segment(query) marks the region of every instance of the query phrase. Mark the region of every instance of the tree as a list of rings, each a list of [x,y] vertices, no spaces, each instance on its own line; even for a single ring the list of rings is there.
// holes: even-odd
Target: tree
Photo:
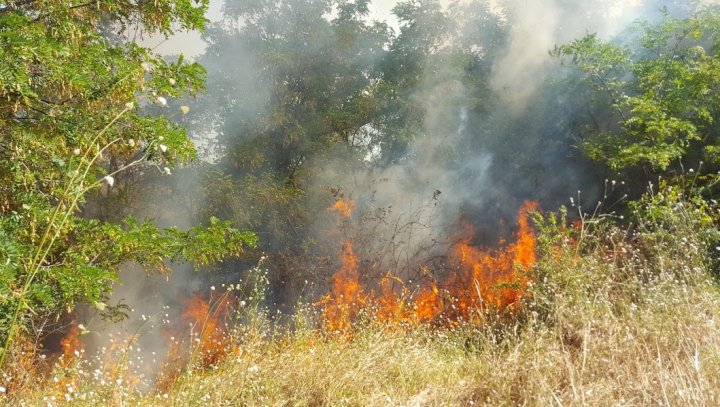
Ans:
[[[218,141],[215,156],[218,162],[207,174],[208,179],[216,180],[222,188],[208,188],[207,213],[222,213],[235,220],[235,227],[253,229],[263,238],[255,255],[274,254],[266,264],[274,268],[271,281],[276,292],[282,292],[284,282],[298,284],[288,276],[309,270],[308,247],[313,245],[308,229],[312,224],[313,214],[320,211],[324,214],[332,199],[330,194],[323,195],[325,205],[312,205],[318,194],[308,193],[308,180],[325,164],[330,152],[344,154],[348,163],[360,163],[371,143],[367,125],[377,118],[380,108],[375,92],[381,80],[378,63],[390,38],[390,29],[383,23],[366,21],[369,1],[303,0],[280,1],[263,0],[251,2],[226,1],[224,22],[210,27],[205,37],[209,45],[204,55],[197,60],[209,69],[208,93],[198,97],[199,120],[192,123],[191,130]],[[334,7],[337,13],[328,17]]]
[[[119,224],[83,218],[82,209],[88,193],[99,190],[111,191],[127,169],[145,166],[169,174],[173,166],[195,158],[195,151],[183,128],[172,123],[167,117],[141,115],[137,107],[151,103],[163,106],[169,97],[192,94],[203,88],[204,70],[199,64],[185,64],[182,57],[171,63],[132,42],[111,40],[100,33],[109,30],[119,37],[133,26],[149,34],[171,35],[174,28],[202,31],[207,0],[55,2],[25,0],[0,3],[0,205],[0,337],[5,345],[0,358],[1,367],[16,335],[41,333],[31,331],[31,322],[70,310],[79,302],[93,305],[109,318],[118,317],[119,308],[105,306],[113,281],[119,281],[118,267],[128,261],[137,262],[148,270],[169,271],[164,259],[208,264],[242,252],[246,246],[254,246],[255,236],[232,228],[226,223],[211,217],[206,227],[198,226],[182,232],[175,227],[162,231],[149,220],[140,222],[131,217]]]
[[[198,96],[199,113],[190,127],[195,133],[217,142],[216,163],[208,172],[205,185],[221,186],[207,188],[207,211],[235,221],[234,227],[255,230],[262,238],[255,256],[271,255],[266,264],[271,268],[270,279],[278,297],[291,298],[302,289],[303,282],[333,270],[327,259],[335,257],[336,246],[322,247],[316,228],[330,217],[326,209],[343,193],[337,189],[359,187],[361,181],[392,166],[408,164],[415,156],[410,146],[425,134],[458,134],[457,117],[463,109],[478,115],[487,115],[494,99],[488,85],[493,59],[501,49],[505,30],[501,17],[491,11],[488,1],[477,1],[445,11],[437,0],[410,1],[399,4],[394,11],[402,23],[397,36],[385,23],[368,20],[368,0],[226,1],[224,22],[211,26],[205,37],[210,46],[198,61],[208,68],[208,93]],[[439,113],[426,122],[430,111],[448,113],[439,120]],[[454,151],[446,153],[448,166],[453,164]],[[452,141],[441,146],[452,150]],[[227,266],[228,275],[238,268]]]
[[[215,120],[212,130],[216,132],[230,165],[238,170],[271,171],[281,180],[297,181],[302,178],[299,173],[312,158],[325,151],[336,141],[348,142],[359,129],[370,121],[377,107],[370,90],[379,77],[375,63],[382,54],[389,35],[387,26],[380,23],[369,24],[362,19],[368,14],[367,1],[292,0],[288,1],[227,2],[225,8],[227,27],[211,29],[205,39],[211,44],[200,62],[211,68],[210,93],[200,100]],[[339,10],[334,20],[325,18],[334,5]],[[255,98],[238,98],[249,92]],[[209,131],[200,124],[199,129]]]
[[[640,169],[649,174],[678,170],[672,166],[683,162],[696,168],[703,159],[715,165],[720,164],[720,143],[717,120],[720,116],[720,58],[717,53],[720,49],[720,11],[717,7],[701,9],[685,18],[675,18],[664,8],[662,20],[656,24],[643,20],[633,27],[634,36],[621,44],[601,41],[593,34],[554,49],[551,54],[580,68],[598,106],[606,105],[611,108],[611,116],[596,108],[593,124],[589,128],[582,146],[589,157],[604,162],[616,171],[635,171]],[[600,126],[603,117],[610,121],[610,126]]]

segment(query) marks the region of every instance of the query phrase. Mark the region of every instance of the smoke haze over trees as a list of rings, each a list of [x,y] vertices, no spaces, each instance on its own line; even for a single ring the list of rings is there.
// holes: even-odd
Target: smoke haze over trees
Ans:
[[[477,243],[490,244],[511,233],[511,227],[497,228],[498,221],[512,226],[518,208],[526,198],[540,201],[543,207],[554,208],[574,198],[593,208],[603,193],[603,180],[613,172],[587,159],[577,147],[595,105],[580,80],[580,72],[565,68],[547,54],[549,49],[591,32],[611,40],[637,17],[659,18],[662,5],[677,13],[689,13],[690,4],[656,2],[625,6],[613,1],[459,2],[444,6],[438,1],[399,2],[393,10],[398,27],[371,18],[367,1],[227,1],[223,8],[223,20],[212,23],[204,37],[209,47],[196,60],[208,69],[208,91],[194,100],[189,130],[214,163],[204,176],[206,217],[215,213],[259,234],[258,256],[270,252],[276,290],[300,291],[307,277],[328,278],[328,272],[316,261],[341,250],[326,230],[335,228],[326,209],[339,197],[349,197],[359,206],[351,233],[368,233],[358,250],[378,271],[392,268],[375,259],[391,245],[407,245],[401,250],[419,264],[406,263],[400,274],[411,275],[428,259],[443,252],[439,242],[458,232],[458,224],[468,222],[478,227]],[[414,236],[394,237],[398,224],[415,223]]]
[[[589,160],[581,146],[596,126],[617,127],[617,120],[603,95],[595,93],[583,81],[583,72],[547,54],[549,50],[590,33],[621,44],[634,35],[627,29],[637,17],[660,22],[662,7],[681,18],[700,5],[689,2],[649,1],[625,4],[610,0],[590,2],[548,1],[528,3],[523,1],[397,2],[392,23],[374,20],[369,1],[226,1],[222,8],[222,18],[209,24],[203,36],[208,48],[194,59],[207,69],[207,91],[190,100],[169,100],[170,106],[191,105],[193,113],[181,119],[201,152],[201,162],[179,179],[179,194],[189,194],[189,207],[171,212],[197,222],[213,216],[234,221],[234,227],[258,233],[258,249],[204,278],[231,281],[266,255],[275,302],[292,304],[297,296],[322,294],[338,264],[333,260],[342,248],[332,230],[340,228],[344,239],[362,243],[355,245],[368,281],[389,270],[408,278],[417,277],[420,269],[446,254],[448,239],[463,230],[462,223],[475,226],[475,244],[490,245],[512,234],[517,210],[526,198],[536,200],[546,209],[573,201],[591,212],[607,192],[606,178],[628,181],[626,186],[614,188],[605,206],[627,194],[638,196],[654,174],[640,169],[621,174],[599,160]],[[326,209],[340,198],[353,200],[359,209],[351,218],[339,223]],[[306,280],[321,286],[308,292]]]
[[[370,0],[225,0],[221,20],[204,21],[207,2],[179,0],[129,4],[102,1],[93,12],[83,4],[43,6],[41,1],[0,3],[0,45],[6,58],[0,64],[0,297],[0,329],[7,350],[16,331],[44,335],[33,327],[85,304],[87,316],[123,298],[139,304],[137,312],[180,299],[199,287],[241,281],[260,262],[268,273],[268,307],[290,313],[300,301],[315,303],[327,293],[346,253],[357,257],[360,282],[372,288],[390,275],[410,284],[440,281],[458,271],[450,250],[465,238],[474,246],[494,246],[516,234],[519,209],[530,199],[549,211],[568,205],[621,218],[630,199],[639,198],[659,176],[677,184],[691,168],[699,177],[691,192],[713,200],[720,158],[717,118],[720,114],[720,16],[710,2],[680,1],[469,0],[465,1],[413,0],[396,2],[392,21],[376,20]],[[199,29],[206,23],[202,36],[206,46],[189,64],[182,55],[160,56],[129,38],[133,29],[168,36],[176,29]],[[123,290],[120,269],[135,261],[145,272],[176,270],[173,278],[131,279]],[[130,309],[117,305],[104,313],[116,321]],[[198,274],[177,263],[192,262],[203,266]]]

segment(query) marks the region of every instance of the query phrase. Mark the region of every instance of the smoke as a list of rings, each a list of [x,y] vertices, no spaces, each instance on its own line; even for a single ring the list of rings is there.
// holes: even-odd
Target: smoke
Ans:
[[[189,341],[184,335],[186,327],[182,326],[183,299],[189,298],[190,294],[199,291],[207,291],[212,282],[208,281],[206,274],[196,272],[191,264],[167,263],[173,272],[166,275],[149,272],[132,263],[124,265],[119,272],[121,283],[114,286],[113,293],[101,307],[116,307],[118,312],[126,313],[127,318],[117,322],[103,320],[93,307],[75,308],[75,318],[83,325],[84,333],[82,337],[92,370],[104,371],[105,379],[130,379],[136,391],[150,391],[155,389],[157,374],[164,370],[170,348],[169,336],[175,334],[178,341]],[[183,231],[199,223],[197,215],[202,201],[198,195],[199,185],[198,173],[190,168],[176,169],[173,176],[162,174],[157,168],[149,167],[120,177],[113,192],[93,198],[85,209],[85,216],[118,222],[129,214],[139,219],[152,219],[159,228],[177,227]],[[124,195],[129,192],[137,194],[131,200]],[[143,182],[137,182],[138,175]]]
[[[567,145],[570,121],[562,116],[578,113],[568,110],[568,97],[545,88],[557,63],[549,58],[547,51],[557,44],[583,34],[578,27],[601,27],[609,33],[632,18],[626,15],[619,22],[617,18],[591,16],[591,6],[583,7],[588,19],[570,20],[578,15],[580,7],[574,2],[563,4],[554,1],[532,2],[513,1],[502,4],[503,15],[478,14],[478,18],[466,20],[457,32],[474,34],[472,47],[480,54],[479,63],[491,67],[485,77],[499,99],[494,101],[475,100],[478,90],[466,86],[464,67],[453,64],[450,58],[430,63],[413,95],[424,111],[422,131],[410,145],[405,159],[393,165],[366,171],[361,168],[349,169],[345,158],[337,158],[338,164],[326,166],[312,181],[318,186],[339,186],[358,203],[359,211],[369,208],[392,208],[397,224],[403,224],[415,213],[430,202],[432,208],[427,208],[428,221],[413,230],[417,239],[404,238],[404,253],[424,252],[426,248],[418,246],[429,241],[440,242],[457,232],[460,221],[469,221],[480,231],[476,244],[494,245],[500,237],[509,237],[518,208],[525,199],[536,199],[552,210],[583,188],[590,199],[596,198],[598,177],[582,159],[576,157]],[[397,240],[391,227],[384,236],[375,234],[374,244],[381,246]],[[487,60],[493,48],[502,48],[495,60]],[[479,22],[490,26],[494,19],[496,31],[471,24]],[[380,250],[371,243],[362,246],[372,254]],[[586,25],[591,19],[595,25]]]
[[[598,0],[591,2],[556,0],[529,1],[525,0],[509,0],[504,2],[505,16],[510,24],[510,32],[507,53],[494,65],[492,83],[503,99],[505,105],[520,113],[546,78],[554,64],[548,57],[547,51],[558,45],[583,36],[587,33],[597,33],[601,38],[609,39],[616,35],[634,20],[642,16],[641,2],[635,1]]]
[[[688,2],[597,0],[589,3],[570,0],[507,0],[494,2],[443,2],[449,19],[458,21],[452,32],[438,34],[438,42],[430,45],[435,56],[421,63],[420,82],[411,86],[409,99],[420,112],[412,141],[404,149],[404,154],[389,162],[380,162],[393,145],[372,143],[372,139],[394,129],[371,122],[347,141],[357,147],[367,143],[370,150],[361,156],[353,155],[346,145],[338,145],[319,160],[305,163],[308,170],[302,181],[308,200],[309,226],[302,233],[305,239],[318,242],[314,250],[329,255],[340,250],[336,237],[327,231],[341,227],[325,209],[333,202],[329,190],[340,190],[342,195],[354,200],[358,208],[350,233],[365,243],[355,246],[361,259],[387,258],[386,252],[430,258],[444,249],[439,243],[456,233],[461,222],[470,222],[479,231],[475,244],[492,245],[511,234],[518,207],[527,199],[538,200],[543,208],[553,210],[572,199],[591,210],[603,195],[604,170],[583,158],[573,134],[588,105],[580,89],[570,89],[565,81],[573,74],[548,55],[548,50],[591,32],[609,41],[638,17],[655,18],[660,7],[666,5],[676,12]],[[255,118],[283,112],[270,111],[279,85],[267,71],[257,72],[259,56],[242,34],[242,26],[252,23],[267,31],[267,36],[300,47],[292,57],[294,63],[312,65],[306,59],[332,45],[331,32],[291,34],[292,27],[277,24],[278,15],[261,16],[261,20],[245,21],[234,16],[232,11],[244,5],[233,1],[225,4],[226,19],[211,26],[205,37],[209,48],[198,60],[208,68],[210,77],[207,97],[201,97],[192,128],[197,139],[251,143],[258,130]],[[232,150],[215,150],[205,157],[229,157],[233,164],[253,166],[253,149]],[[397,18],[388,22],[395,31],[394,42],[413,47],[412,31],[419,28]],[[476,60],[463,65],[452,57],[457,54],[475,53]],[[387,11],[398,2],[376,2],[370,9]],[[277,13],[302,13],[301,6],[280,6]],[[399,254],[382,265],[386,270],[398,265]],[[432,29],[434,14],[429,13],[421,23]],[[283,70],[282,61],[262,69]],[[292,124],[280,124],[280,132],[292,131]],[[412,75],[412,64],[398,75]],[[275,240],[266,246],[272,249],[282,246]],[[484,83],[468,81],[471,75]],[[266,241],[274,238],[264,233]]]
[[[517,210],[525,200],[537,200],[546,210],[555,210],[561,205],[569,205],[571,199],[591,212],[607,192],[604,185],[605,169],[586,160],[577,148],[573,133],[586,111],[587,102],[581,90],[568,87],[572,73],[547,54],[552,48],[591,33],[610,41],[637,18],[657,19],[661,6],[667,6],[677,13],[687,5],[668,2],[626,2],[611,0],[584,2],[557,0],[508,0],[487,8],[492,14],[463,20],[456,34],[478,33],[471,48],[481,55],[480,63],[490,66],[486,80],[498,99],[484,102],[481,109],[474,97],[477,90],[467,86],[463,70],[449,58],[426,66],[422,81],[412,95],[424,109],[422,131],[408,147],[406,158],[396,163],[367,170],[359,162],[351,166],[342,152],[311,179],[319,194],[323,187],[339,187],[358,204],[357,226],[347,238],[359,240],[362,244],[354,246],[357,257],[370,259],[375,269],[390,270],[404,278],[412,278],[425,263],[444,252],[464,221],[476,226],[475,244],[492,246],[513,232]],[[313,233],[319,237],[333,225],[319,219]],[[495,31],[487,30],[494,18],[499,27]],[[388,227],[369,227],[368,219]],[[387,251],[403,253],[396,258],[386,256]],[[493,51],[493,60],[482,59]],[[383,216],[367,216],[380,210]],[[462,47],[468,44],[446,45]]]
[[[612,0],[507,0],[498,2],[454,3],[446,6],[451,18],[460,22],[454,33],[433,46],[437,57],[425,62],[418,83],[407,89],[409,99],[421,114],[413,137],[398,159],[383,161],[384,154],[395,145],[371,142],[389,128],[378,122],[367,123],[362,132],[347,141],[356,146],[368,145],[369,150],[359,156],[341,142],[314,162],[305,163],[309,170],[303,181],[307,219],[282,219],[264,214],[272,210],[282,215],[287,207],[263,207],[267,201],[248,202],[247,213],[228,212],[265,232],[269,222],[280,232],[260,234],[270,249],[281,247],[285,239],[303,239],[301,250],[312,252],[314,261],[324,255],[331,257],[341,250],[341,239],[354,240],[354,248],[369,279],[391,272],[402,278],[418,280],[423,266],[433,267],[433,261],[445,253],[464,221],[475,226],[475,245],[493,245],[512,234],[518,208],[528,199],[539,201],[543,209],[554,210],[573,199],[591,209],[603,195],[604,170],[587,161],[574,146],[573,133],[587,106],[580,91],[568,87],[570,72],[548,56],[548,49],[596,31],[601,38],[612,39],[637,17],[653,18],[663,2],[620,2]],[[275,85],[268,73],[255,71],[259,57],[237,30],[244,22],[227,19],[212,23],[204,37],[207,47],[197,60],[209,70],[208,92],[197,100],[181,101],[192,108],[188,116],[193,136],[204,149],[202,160],[222,164],[177,172],[173,178],[153,179],[143,201],[148,205],[134,213],[136,217],[159,216],[159,225],[189,227],[211,206],[212,198],[200,196],[200,191],[214,188],[207,170],[224,169],[234,160],[255,164],[249,150],[236,151],[221,142],[229,140],[251,142],[258,131],[256,118],[271,114]],[[128,268],[121,276],[126,285],[117,289],[110,303],[123,299],[135,309],[120,330],[139,337],[148,360],[167,352],[167,342],[159,332],[167,320],[176,325],[180,321],[181,297],[214,284],[219,278],[195,273],[188,265],[172,265],[173,275],[146,278],[141,271]],[[326,210],[334,198],[353,199],[358,209],[347,221]],[[251,262],[226,264],[223,276],[235,278],[252,266]],[[321,50],[331,42],[328,38],[314,38],[314,43],[302,43],[310,51]],[[285,303],[283,288],[274,287],[270,302]],[[290,276],[301,281],[311,277],[314,266]],[[460,64],[455,56],[473,52],[475,59]],[[394,20],[388,21],[400,37],[406,27]],[[236,188],[229,199],[243,200],[245,191]],[[376,10],[389,10],[391,2],[376,2]],[[318,296],[327,292],[327,286],[309,290]],[[688,2],[667,2],[677,11]],[[280,190],[262,189],[261,193],[282,194]],[[287,27],[271,27],[279,32]]]

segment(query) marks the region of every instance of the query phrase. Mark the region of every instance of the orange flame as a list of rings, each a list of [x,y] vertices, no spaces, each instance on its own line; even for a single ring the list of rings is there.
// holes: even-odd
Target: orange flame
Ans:
[[[230,351],[229,335],[227,333],[227,327],[222,321],[229,316],[233,305],[228,295],[224,295],[212,303],[206,300],[202,293],[198,293],[183,302],[185,309],[180,318],[192,328],[190,334],[200,358],[198,362],[203,366],[213,366]]]
[[[339,198],[328,210],[335,211],[339,213],[341,217],[345,218],[349,218],[354,210],[356,209],[356,205],[352,200],[344,198]]]
[[[342,264],[341,270],[333,276],[333,285],[331,293],[320,302],[325,303],[324,314],[327,328],[332,331],[342,331],[349,327],[350,322],[356,317],[358,312],[365,300],[364,287],[359,283],[358,268],[358,260],[353,252],[351,243],[345,243],[341,254]]]
[[[414,306],[418,324],[419,323],[424,323],[430,321],[443,312],[443,303],[439,296],[439,290],[436,284],[432,283],[429,288],[421,292],[414,300]]]
[[[82,332],[76,320],[73,320],[68,331],[60,341],[62,353],[55,362],[55,368],[59,368],[64,374],[55,376],[53,381],[47,381],[56,397],[60,397],[67,392],[68,387],[72,387],[77,388],[78,373],[78,369],[84,361],[82,357],[84,352],[85,345],[80,339]]]
[[[190,364],[190,368],[203,368],[215,366],[226,356],[236,351],[232,343],[232,339],[228,327],[224,322],[230,315],[235,306],[235,298],[225,293],[218,298],[207,300],[203,293],[198,292],[191,297],[182,301],[184,308],[181,319],[190,330],[186,335],[190,340],[189,344],[180,339],[182,334],[171,329],[164,330],[163,334],[169,342],[169,349],[167,359],[163,368],[159,373],[155,384],[157,389],[166,390],[177,381],[181,371]]]
[[[401,279],[392,275],[389,270],[385,277],[383,277],[380,283],[381,292],[381,296],[375,299],[376,315],[377,319],[384,322],[393,322],[398,320],[402,315],[404,304],[404,299],[407,295],[407,290]],[[399,299],[394,286],[398,286],[402,288],[402,295]]]
[[[68,332],[60,342],[63,354],[58,363],[64,368],[68,367],[76,361],[84,350],[84,345],[80,340],[81,331],[76,321],[73,321]]]
[[[499,243],[500,249],[487,249],[470,246],[469,238],[464,240],[457,246],[453,257],[461,272],[450,284],[449,288],[456,303],[455,307],[458,318],[470,319],[472,310],[480,310],[488,307],[503,311],[512,309],[518,301],[525,293],[525,289],[529,280],[527,276],[516,274],[517,267],[526,269],[536,262],[536,254],[535,235],[529,221],[529,212],[538,209],[538,203],[526,201],[518,213],[518,231],[513,234],[516,242],[507,244],[503,239]]]
[[[457,272],[443,283],[432,282],[425,285],[415,296],[410,296],[403,282],[389,272],[379,283],[381,295],[375,296],[374,291],[369,295],[365,295],[365,288],[359,283],[358,258],[353,254],[351,244],[346,243],[342,255],[342,269],[333,276],[332,291],[320,302],[325,305],[324,315],[326,326],[332,330],[347,330],[362,308],[370,306],[377,321],[409,324],[437,323],[442,315],[444,321],[474,321],[482,310],[495,309],[503,312],[513,310],[524,295],[530,278],[523,273],[518,273],[518,269],[527,270],[536,260],[536,244],[534,231],[530,224],[529,213],[538,209],[538,203],[526,201],[518,212],[518,230],[513,235],[514,243],[499,242],[500,249],[479,248],[470,245],[470,238],[465,238],[456,246],[450,258],[457,268]],[[394,286],[397,282],[403,290],[399,297]],[[472,229],[468,226],[468,231],[472,236]]]

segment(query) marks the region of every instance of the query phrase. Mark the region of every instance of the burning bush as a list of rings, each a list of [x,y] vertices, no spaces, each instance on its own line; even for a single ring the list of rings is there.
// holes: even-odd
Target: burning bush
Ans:
[[[383,279],[365,284],[357,257],[353,252],[353,242],[345,241],[340,255],[342,268],[333,276],[331,291],[316,304],[323,306],[324,327],[330,331],[344,331],[350,329],[352,321],[363,311],[374,319],[389,324],[415,326],[428,323],[434,325],[456,324],[461,321],[478,322],[478,314],[490,309],[503,313],[515,309],[526,292],[530,269],[536,260],[535,245],[535,234],[530,224],[529,213],[538,209],[538,203],[527,201],[518,211],[517,231],[513,235],[514,241],[510,242],[501,239],[496,248],[477,247],[470,244],[473,234],[471,226],[466,226],[462,237],[449,239],[456,242],[447,260],[452,272],[442,281],[436,281],[432,272],[425,267],[421,268],[420,274],[430,277],[413,291],[410,281],[404,281],[389,271]],[[346,211],[356,205],[339,199],[331,209],[337,210],[344,219],[350,216]]]

